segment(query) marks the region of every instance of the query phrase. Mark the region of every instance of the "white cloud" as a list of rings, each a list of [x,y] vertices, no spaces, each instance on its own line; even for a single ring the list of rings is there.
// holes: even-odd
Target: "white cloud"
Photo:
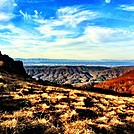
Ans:
[[[134,11],[134,6],[125,5],[121,5],[119,9],[126,11]]]
[[[15,7],[19,5],[16,3],[13,4],[14,8]]]
[[[89,7],[77,6],[69,6],[71,7],[66,7],[58,9],[56,14],[56,18],[51,19],[49,20],[45,20],[39,16],[39,14],[36,10],[35,15],[38,15],[38,20],[34,20],[37,22],[41,24],[46,24],[47,22],[51,25],[58,26],[62,25],[75,27],[80,23],[84,21],[89,21],[100,17],[100,13],[98,12],[92,11],[87,8]]]
[[[106,3],[110,3],[112,1],[110,0],[105,0]]]
[[[25,13],[21,10],[19,11],[22,16],[23,16],[24,20],[30,20],[31,18],[32,17],[28,14],[26,13],[28,12]]]
[[[53,36],[54,37],[61,39],[69,35],[71,35],[75,34],[75,32],[68,30],[63,29],[59,29],[53,28],[52,24],[48,25],[50,24],[46,24],[46,25],[41,26],[35,29],[37,30],[41,33],[44,38],[49,38]]]
[[[8,12],[12,12],[14,7],[13,8],[14,2],[14,0],[0,0],[0,11],[4,11],[10,13]]]
[[[0,12],[0,21],[4,22],[7,21],[8,21],[14,17],[14,15],[12,14],[4,13]]]
[[[133,45],[134,43],[134,30],[128,31],[128,30],[108,28],[108,27],[91,26],[84,25],[83,27],[79,25],[84,21],[88,21],[89,25],[90,25],[90,20],[92,20],[100,17],[100,13],[89,10],[88,7],[84,8],[85,7],[72,6],[74,7],[70,7],[60,8],[57,12],[56,18],[47,19],[43,19],[40,15],[39,10],[34,10],[35,15],[29,15],[25,11],[20,10],[20,14],[23,16],[26,21],[33,20],[37,27],[31,26],[25,27],[26,29],[22,26],[23,27],[18,27],[12,24],[4,25],[0,25],[0,30],[5,31],[0,34],[0,38],[1,42],[0,47],[2,51],[9,54],[14,57],[19,57],[21,54],[21,57],[34,57],[57,58],[84,59],[117,58],[115,57],[124,58],[125,54],[122,52],[125,50],[130,52],[131,57],[134,56],[132,51],[134,47]],[[5,14],[4,14],[5,20],[8,20],[9,15],[6,19]],[[118,51],[121,55],[119,56]]]
[[[92,20],[99,17],[99,13],[97,12],[95,12],[85,8],[85,9],[81,7],[75,6],[73,7],[68,7],[62,8],[57,11],[57,16],[59,20],[60,21],[64,23],[65,24],[70,25],[74,27],[80,23],[87,20],[90,21],[88,20]]]
[[[43,12],[38,12],[38,10],[34,10],[33,13],[34,11],[34,15],[32,14],[31,16],[30,12],[25,11],[25,13],[23,10],[19,10],[19,13],[24,17],[22,18],[26,21],[30,21],[28,22],[32,21],[39,22],[40,24],[40,20],[43,19],[44,20],[42,16],[41,17],[42,13]]]
[[[12,46],[17,47],[19,46],[20,47],[26,47],[28,45],[32,46],[33,45],[38,45],[35,43],[39,43],[38,40],[39,40],[39,36],[36,36],[35,32],[34,34],[33,31],[28,31],[21,28],[16,27],[12,24],[8,24],[10,25],[4,25],[6,26],[0,25],[0,30],[4,30],[2,31],[6,30],[5,32],[0,34],[0,39],[4,40],[5,42],[9,42],[10,46],[8,47]]]
[[[102,27],[88,26],[90,27],[87,27],[85,31],[85,35],[90,42],[93,43],[104,44],[112,42],[113,44],[117,43],[116,44],[124,41],[125,42],[127,43],[129,41],[134,41],[134,31],[123,30],[121,29],[117,29]]]
[[[119,49],[124,50],[124,48],[128,48],[132,46],[133,46],[134,42],[134,31],[131,31],[119,29],[108,28],[104,27],[88,26],[85,30],[82,36],[80,36],[76,38],[70,38],[64,37],[66,38],[56,40],[56,42],[50,42],[48,45],[51,47],[61,46],[61,50],[62,48],[67,46],[71,51],[75,51],[75,50],[80,52],[80,53],[84,51],[89,51],[94,50],[93,52],[101,52],[97,51],[98,49],[103,51],[107,50],[108,52],[107,48],[110,49]],[[110,50],[111,52],[115,50]]]
[[[97,12],[91,11],[86,8],[84,8],[81,6],[73,6],[71,7],[67,7],[58,9],[57,13],[57,17],[53,19],[46,20],[42,18],[41,18],[34,20],[35,22],[39,23],[39,27],[35,28],[45,37],[49,37],[54,36],[59,39],[66,38],[69,36],[73,38],[73,37],[77,36],[80,32],[77,27],[78,25],[79,24],[84,21],[89,21],[94,19],[100,17],[100,14]],[[81,28],[82,30],[82,27]]]
[[[36,29],[41,35],[43,39],[44,37],[44,45],[47,45],[51,47],[62,46],[67,46],[71,47],[71,45],[77,44],[81,44],[84,46],[90,47],[90,45],[93,46],[93,45],[97,47],[98,46],[102,46],[102,47],[109,43],[113,44],[115,46],[119,43],[124,41],[126,43],[133,40],[133,37],[134,33],[126,30],[116,29],[109,28],[96,26],[85,26],[82,28],[86,30],[84,31],[78,30],[79,28],[77,25],[85,19],[86,20],[88,20],[99,17],[100,15],[99,13],[86,10],[85,11],[80,7],[76,7],[74,6],[73,8],[69,7],[59,9],[57,13],[57,19],[44,20],[42,19],[37,20],[37,22],[41,25]],[[53,41],[48,42],[50,43],[45,43],[46,39],[51,37],[55,35],[56,39],[53,43]],[[82,34],[79,36],[77,36],[80,32]],[[62,26],[61,28],[57,28],[60,26]],[[77,27],[75,29],[74,26],[75,26]],[[88,15],[89,13],[89,17]]]
[[[49,29],[51,30],[46,32],[51,35],[56,35],[57,33],[57,40],[53,42],[54,41],[47,42],[47,41],[44,37],[45,32],[41,35],[34,32],[25,30],[21,28],[18,28],[11,24],[10,25],[4,26],[0,26],[0,30],[5,29],[9,29],[11,32],[4,35],[1,32],[0,39],[2,39],[10,42],[10,46],[5,44],[1,45],[1,50],[4,52],[9,54],[14,57],[19,57],[20,55],[23,57],[35,57],[56,58],[65,58],[74,59],[72,58],[81,59],[93,59],[114,58],[118,57],[119,59],[124,58],[125,58],[125,52],[126,54],[128,50],[130,54],[129,59],[132,55],[132,53],[134,41],[133,36],[134,38],[134,32],[120,29],[114,29],[110,28],[93,26],[89,26],[85,27],[85,30],[82,35],[76,38],[69,38],[68,39],[67,34],[71,32],[69,30],[68,33],[64,34],[62,30],[56,31],[53,32],[55,33],[48,33],[53,31],[53,29]],[[42,28],[43,32],[46,28]],[[61,38],[61,35],[63,35],[63,38]],[[59,31],[59,36],[58,34]]]
[[[14,3],[14,0],[0,0],[0,21],[3,22],[8,21],[14,17],[13,13],[14,5],[13,7]]]
[[[34,10],[36,16],[37,14],[38,16],[38,11],[36,10]]]

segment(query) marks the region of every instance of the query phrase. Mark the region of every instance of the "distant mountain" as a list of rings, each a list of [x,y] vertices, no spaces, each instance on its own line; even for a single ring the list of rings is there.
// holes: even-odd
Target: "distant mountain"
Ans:
[[[69,84],[73,85],[71,84],[82,83],[89,82],[92,77],[94,77],[90,74],[94,72],[99,71],[103,71],[111,68],[107,67],[91,66],[25,66],[26,72],[30,75],[37,80],[50,81],[53,82],[60,84]]]
[[[37,80],[49,81],[52,82],[63,85],[64,84],[68,84],[74,86],[72,87],[76,87],[87,88],[85,89],[91,88],[93,84],[102,82],[103,81],[120,76],[133,69],[134,69],[134,65],[133,67],[129,66],[123,67],[115,67],[111,68],[107,67],[87,66],[25,66],[26,72],[30,75]]]
[[[134,94],[134,70],[132,70],[128,72],[123,75],[116,78],[111,79],[107,81],[100,83],[96,85],[95,84],[95,88],[99,88],[103,89],[112,90],[119,93],[127,93]]]
[[[14,58],[14,60],[19,60],[23,62],[24,66],[43,66],[41,65],[50,66],[105,66],[110,67],[125,66],[133,66],[134,64],[134,60],[81,60],[65,59],[54,59],[38,58]]]

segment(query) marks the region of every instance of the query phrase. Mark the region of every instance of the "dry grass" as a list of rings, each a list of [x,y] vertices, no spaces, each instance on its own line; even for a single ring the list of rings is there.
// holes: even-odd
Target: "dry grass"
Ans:
[[[118,133],[125,134],[134,134],[134,96],[130,97],[124,97],[97,93],[79,90],[73,89],[67,89],[59,87],[47,86],[40,85],[30,79],[26,79],[8,74],[8,78],[5,73],[1,73],[0,76],[0,121],[0,134],[26,134],[30,133],[37,134],[49,134],[53,133],[54,134],[58,133],[63,134],[63,133],[68,134],[96,134],[101,133],[108,134],[114,134]]]

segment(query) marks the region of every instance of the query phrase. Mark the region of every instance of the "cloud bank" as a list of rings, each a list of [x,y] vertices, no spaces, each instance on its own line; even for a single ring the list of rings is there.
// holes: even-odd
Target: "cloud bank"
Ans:
[[[134,27],[133,22],[132,15],[128,14],[127,15],[131,20],[128,20],[124,18],[119,18],[114,16],[114,11],[121,11],[118,13],[123,14],[127,11],[132,12],[133,7],[129,6],[120,6],[115,8],[108,11],[104,6],[102,11],[99,6],[94,8],[89,5],[82,5],[62,6],[58,7],[55,11],[55,15],[48,18],[44,15],[47,12],[43,13],[41,9],[40,11],[36,6],[30,10],[25,9],[20,7],[18,3],[17,4],[12,0],[9,4],[11,7],[6,11],[3,9],[8,5],[4,5],[5,0],[0,3],[1,8],[0,9],[0,49],[5,53],[7,53],[14,57],[31,58],[35,57],[40,58],[51,58],[74,59],[121,59],[131,59],[134,55],[133,51],[134,49]],[[105,2],[110,4],[111,0],[106,0]],[[117,27],[117,21],[120,22]],[[130,27],[126,27],[127,24]],[[14,9],[16,9],[14,13]]]

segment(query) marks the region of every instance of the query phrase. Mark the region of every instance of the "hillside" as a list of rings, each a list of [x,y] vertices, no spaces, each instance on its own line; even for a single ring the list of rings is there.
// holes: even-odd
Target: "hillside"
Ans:
[[[133,107],[134,103],[134,96],[128,97],[110,95],[93,92],[74,89],[59,87],[61,86],[50,86],[42,84],[27,76],[27,77],[16,73],[10,72],[2,68],[0,71],[0,134],[28,134],[30,133],[37,134],[96,134],[100,133],[107,134],[114,134],[118,133],[125,134],[134,134],[134,111]]]
[[[91,66],[25,66],[26,72],[30,75],[37,80],[41,79],[45,81],[46,80],[53,82],[55,82],[59,84],[73,84],[78,83],[89,82],[92,77],[90,73],[93,72],[97,71],[101,71],[106,70],[111,68],[107,67]]]
[[[123,75],[116,78],[111,79],[107,81],[100,83],[94,86],[97,88],[100,88],[110,90],[108,89],[121,93],[129,93],[134,94],[134,70],[132,70],[128,72]]]
[[[25,66],[26,72],[30,75],[37,80],[40,80],[54,82],[61,85],[66,84],[71,85],[74,87],[81,88],[85,88],[87,89],[92,87],[94,83],[98,83],[106,80],[120,76],[133,69],[134,69],[134,66],[126,66],[109,68],[109,67],[90,66],[89,66]]]
[[[113,67],[109,69],[102,71],[96,71],[90,74],[93,76],[92,80],[97,81],[98,79],[98,82],[104,81],[112,78],[118,77],[134,69],[134,66],[122,66],[118,67]]]
[[[21,134],[25,134],[29,133],[40,134],[59,133],[59,132],[67,134],[82,133],[88,134],[95,133],[93,134],[104,133],[110,133],[112,134],[117,132],[124,133],[133,133],[134,123],[134,112],[133,107],[134,103],[134,97],[125,97],[109,95],[91,92],[73,89],[67,89],[59,87],[41,85],[32,79],[28,78],[21,77],[17,75],[11,75],[6,72],[0,72],[0,106],[1,104],[0,111],[0,130],[1,134],[14,134],[12,133]]]

